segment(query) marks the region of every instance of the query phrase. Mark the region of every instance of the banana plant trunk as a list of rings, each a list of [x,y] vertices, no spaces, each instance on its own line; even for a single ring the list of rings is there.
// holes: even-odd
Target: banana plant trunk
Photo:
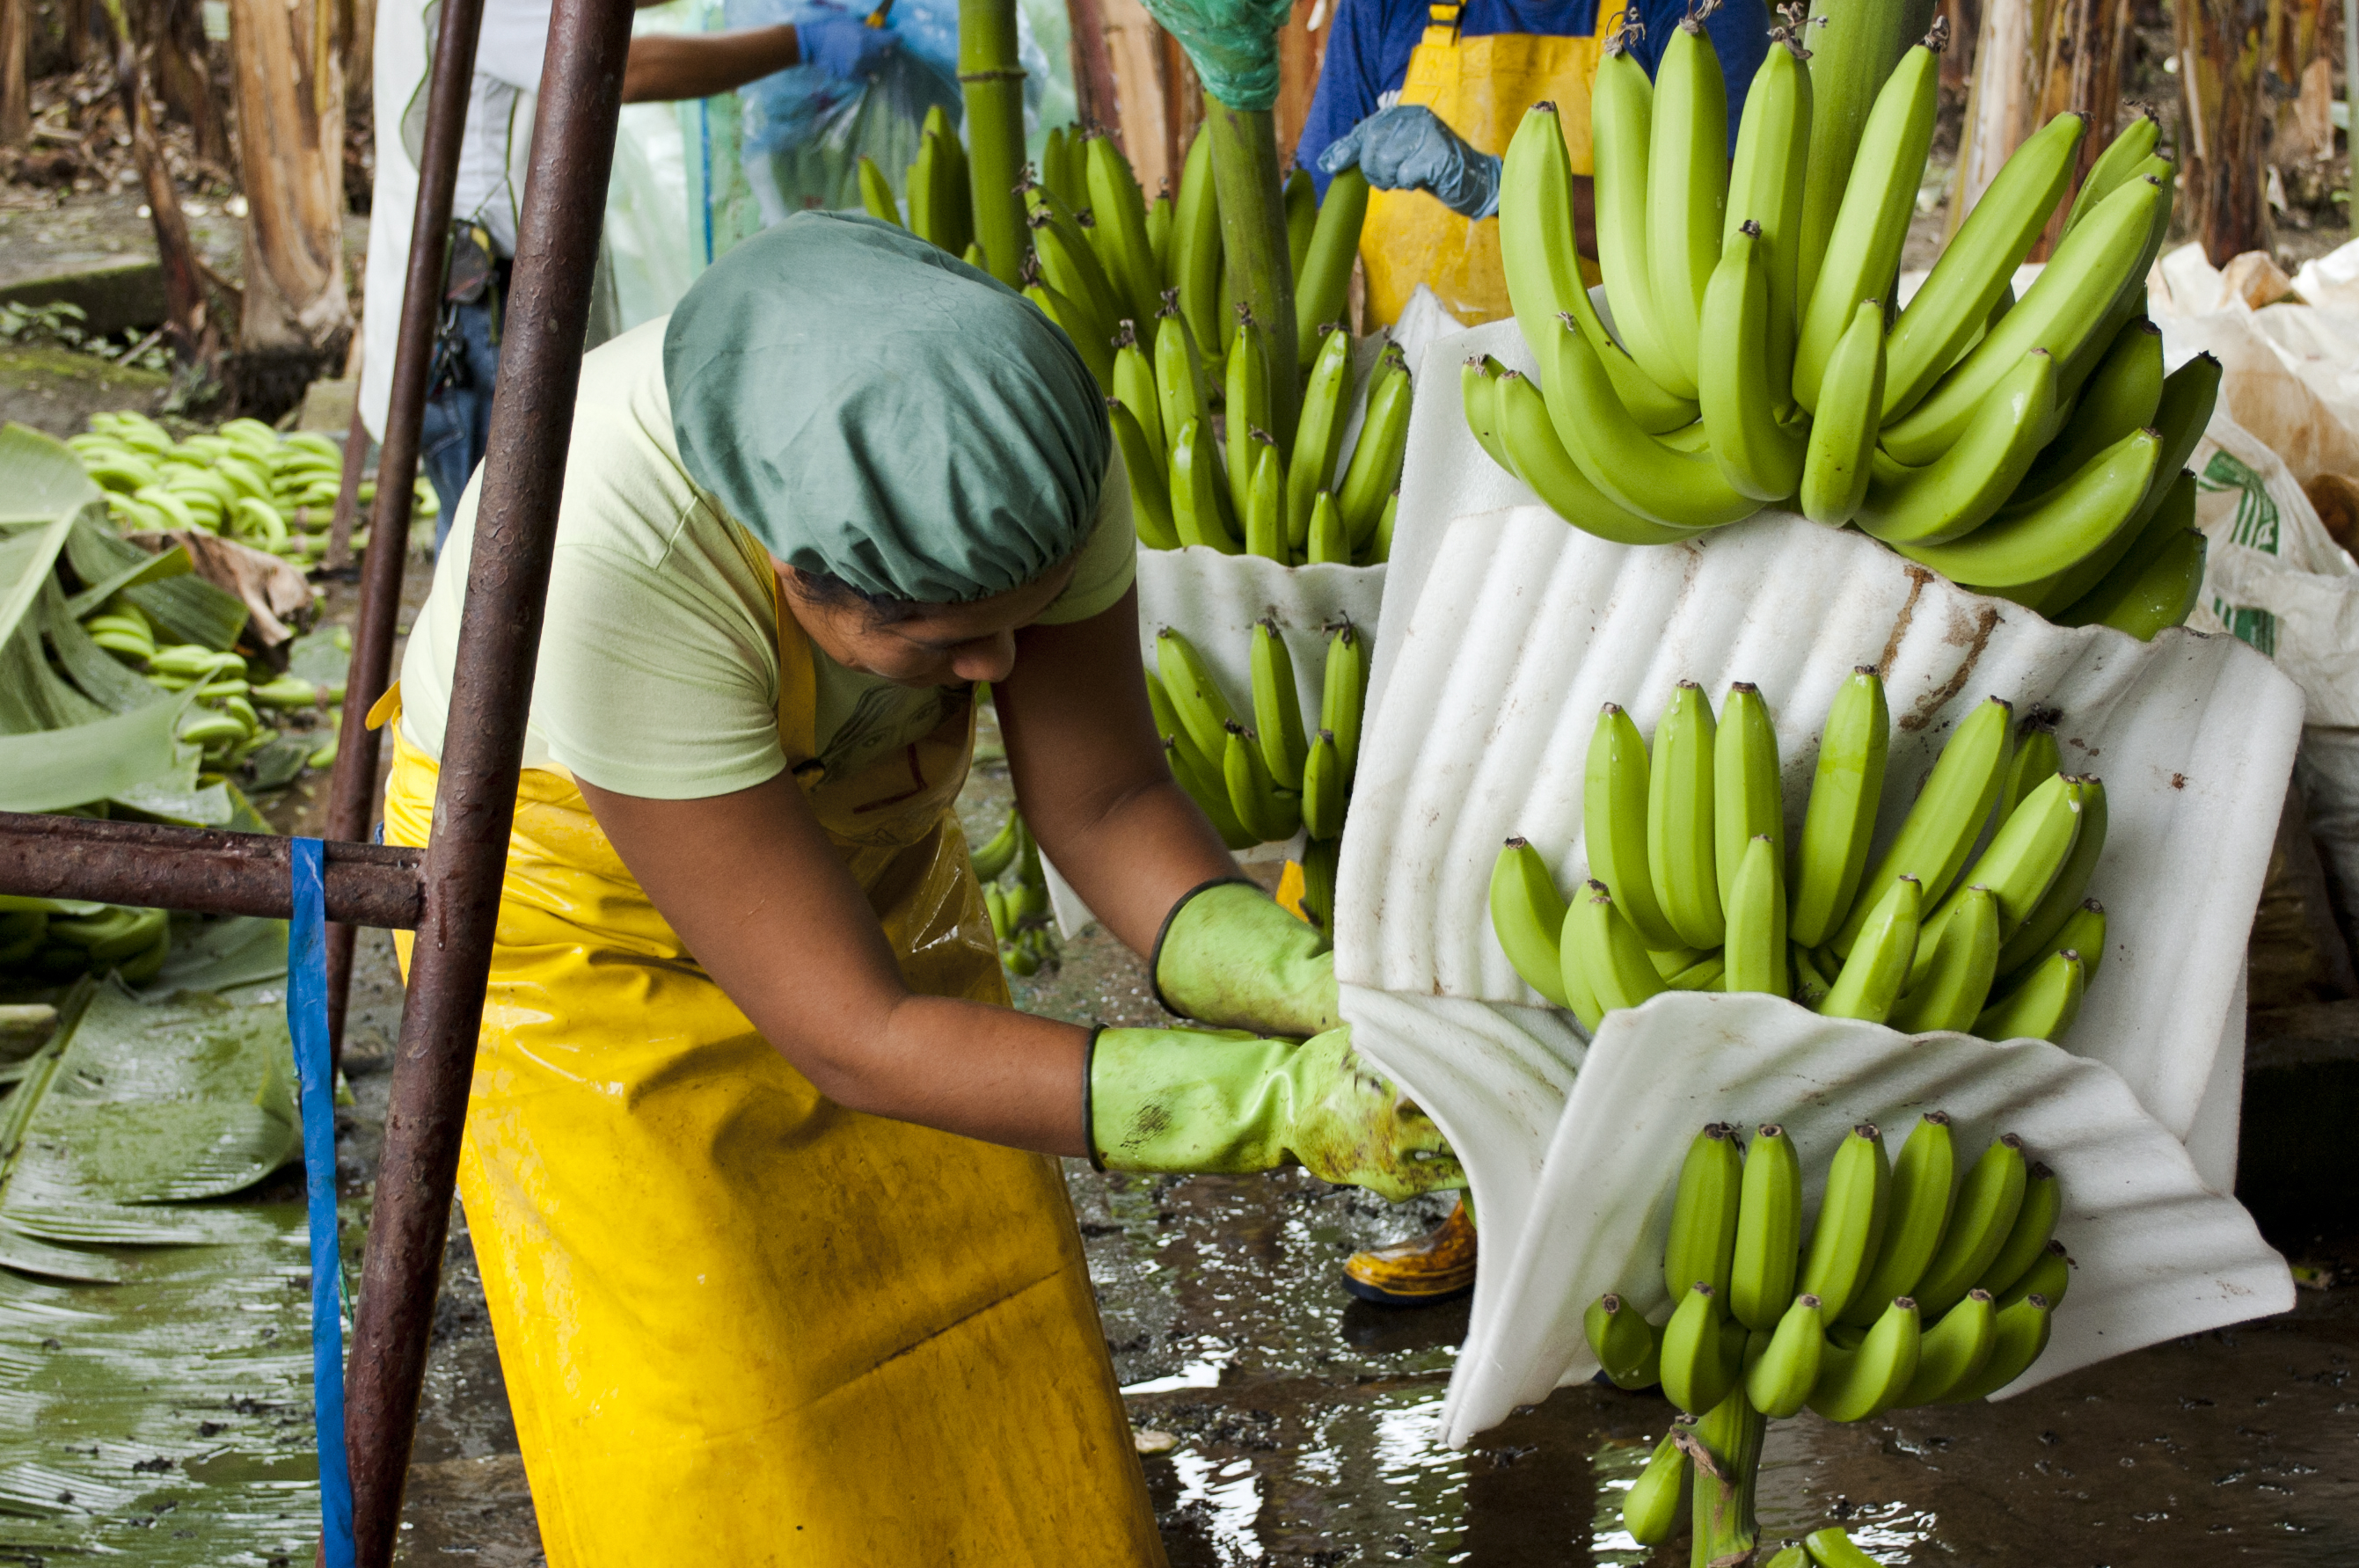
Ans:
[[[192,243],[151,112],[150,95],[136,37],[119,0],[110,0],[105,10],[114,43],[117,89],[157,242],[166,296],[168,336],[186,381],[200,383],[211,377],[220,350],[219,334],[210,319],[204,286]]]
[[[1757,1543],[1756,1489],[1767,1419],[1752,1406],[1741,1386],[1701,1420],[1683,1443],[1693,1463],[1691,1568],[1724,1568],[1751,1562]]]
[[[22,148],[30,143],[29,89],[27,69],[32,0],[0,0],[0,146]]]
[[[1028,243],[1021,197],[1016,190],[1025,161],[1023,103],[1025,72],[1019,60],[1015,0],[960,0],[959,65],[966,124],[973,232],[992,276],[1012,287],[1017,286]]]
[[[233,395],[244,406],[272,413],[294,404],[313,376],[340,367],[353,330],[342,252],[344,114],[340,61],[321,41],[332,38],[326,0],[231,0],[232,47],[241,170],[248,210],[245,228],[245,287]]]
[[[1811,52],[1812,119],[1799,262],[1798,297],[1809,299],[1870,109],[1878,92],[1904,53],[1928,35],[1935,14],[1935,0],[1898,0],[1872,5],[1856,0],[1813,0],[1802,42]]]
[[[1270,415],[1281,451],[1290,450],[1300,399],[1291,261],[1273,110],[1241,111],[1223,104],[1208,92],[1204,99],[1215,189],[1220,211],[1226,286],[1265,330],[1270,380]]]

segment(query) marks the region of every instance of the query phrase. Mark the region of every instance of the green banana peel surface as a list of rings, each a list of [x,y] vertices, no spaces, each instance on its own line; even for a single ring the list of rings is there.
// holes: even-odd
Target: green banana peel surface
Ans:
[[[1089,1074],[1091,1143],[1103,1167],[1115,1170],[1241,1174],[1299,1164],[1325,1181],[1364,1187],[1391,1201],[1465,1185],[1464,1173],[1434,1122],[1352,1049],[1349,1028],[1337,1028],[1301,1043],[1255,1038],[1242,1033],[1110,1028],[1098,1033]]]
[[[1153,979],[1159,1000],[1174,1013],[1215,1026],[1304,1039],[1335,1028],[1341,1022],[1331,946],[1320,932],[1286,912],[1255,883],[1237,881],[1212,883],[1187,895],[1169,916],[1153,958]]]

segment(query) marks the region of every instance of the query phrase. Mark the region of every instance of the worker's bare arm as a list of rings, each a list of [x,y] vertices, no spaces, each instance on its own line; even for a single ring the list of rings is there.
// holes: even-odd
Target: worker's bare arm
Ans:
[[[717,95],[801,62],[797,30],[790,23],[708,34],[649,34],[634,38],[629,45],[622,95],[625,103],[670,101]]]
[[[905,983],[874,913],[788,773],[721,797],[675,801],[623,795],[579,781],[585,797],[629,870],[698,960],[772,1044],[826,1096],[849,1108],[1020,1148],[1063,1154],[1086,1153],[1081,1105],[1086,1030],[977,1002],[913,994]]]
[[[1234,862],[1199,809],[1170,776],[1144,692],[1135,588],[1113,607],[1090,620],[1061,625],[1033,625],[1017,633],[1014,668],[993,687],[1021,808],[1049,857],[1108,928],[1134,950],[1147,955],[1165,917],[1180,896],[1208,880],[1237,874]]]

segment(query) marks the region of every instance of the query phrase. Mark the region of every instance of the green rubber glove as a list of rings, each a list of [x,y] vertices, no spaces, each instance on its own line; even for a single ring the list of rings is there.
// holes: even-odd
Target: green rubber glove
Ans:
[[[1282,909],[1257,884],[1238,878],[1204,884],[1182,897],[1167,917],[1150,965],[1158,999],[1169,1011],[1210,1024],[1303,1039],[1335,1028],[1341,1023],[1332,949],[1321,933]]]
[[[1135,1029],[1103,1029],[1093,1041],[1089,1071],[1091,1140],[1101,1168],[1173,1173],[1250,1173],[1298,1163],[1326,1181],[1362,1186],[1396,1203],[1423,1193],[1465,1186],[1464,1172],[1434,1122],[1353,1051],[1347,1026],[1300,1043],[1253,1038],[1239,1033]]]

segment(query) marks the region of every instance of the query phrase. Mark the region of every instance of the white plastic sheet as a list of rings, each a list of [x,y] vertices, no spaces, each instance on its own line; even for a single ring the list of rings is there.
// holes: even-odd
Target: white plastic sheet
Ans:
[[[1566,1379],[1584,1379],[1597,1370],[1582,1337],[1582,1312],[1603,1291],[1617,1291],[1658,1321],[1668,1309],[1660,1266],[1677,1173],[1689,1141],[1706,1121],[1782,1122],[1803,1160],[1806,1212],[1814,1212],[1830,1157],[1852,1124],[1878,1122],[1894,1152],[1924,1111],[1950,1114],[1962,1159],[1972,1159],[1998,1133],[2014,1132],[2058,1174],[2064,1205],[2057,1233],[2078,1265],[2047,1351],[2010,1393],[2140,1346],[2292,1306],[2291,1276],[2238,1204],[2206,1186],[2183,1147],[2145,1114],[2114,1073],[2040,1041],[1993,1044],[1956,1033],[1906,1038],[1875,1025],[1822,1018],[1777,999],[1669,993],[1637,1010],[1611,1015],[1591,1047],[1547,1150],[1547,1178],[1520,1223],[1499,1294],[1513,1309],[1477,1314],[1444,1411],[1445,1435],[1461,1443]],[[1486,1269],[1502,1238],[1488,1208],[1482,1210]]]
[[[2073,1162],[2136,1134],[2143,1173],[2116,1206],[2180,1204],[2205,1187],[2186,1147],[2193,1140],[2215,1184],[2232,1168],[2243,954],[2302,718],[2301,692],[2265,659],[2231,639],[2172,633],[2147,645],[2104,629],[2061,630],[2010,605],[1968,594],[1862,537],[1774,513],[1681,546],[1633,550],[1574,531],[1479,450],[1448,387],[1471,353],[1530,368],[1515,324],[1504,321],[1433,344],[1414,416],[1365,738],[1338,895],[1338,972],[1359,1045],[1430,1109],[1467,1163],[1485,1242],[1466,1351],[1453,1382],[1448,1435],[1462,1443],[1574,1368],[1549,1335],[1571,1297],[1523,1259],[1639,1256],[1647,1244],[1635,1227],[1609,1235],[1580,1206],[1597,1179],[1581,1129],[1635,1119],[1645,1097],[1682,1088],[1669,1045],[1614,1068],[1517,979],[1488,929],[1486,881],[1502,838],[1518,833],[1538,846],[1566,887],[1582,874],[1582,764],[1600,703],[1620,701],[1649,733],[1677,680],[1697,679],[1719,706],[1734,679],[1758,684],[1777,718],[1789,828],[1799,826],[1821,718],[1854,665],[1880,668],[1897,726],[1879,834],[1888,839],[1959,716],[1988,695],[2057,712],[2068,767],[2106,779],[2112,831],[2093,890],[2110,911],[2106,967],[2063,1054],[2082,1122],[2049,1128],[2042,1157]],[[2088,1247],[2132,1249],[2103,1268],[2130,1283],[2074,1296],[2071,1310],[2112,1351],[2274,1310],[2284,1272],[2229,1199],[2204,1222],[2245,1228],[2212,1255],[2136,1250],[2169,1228],[2132,1227]],[[1768,1031],[1818,1028],[1813,1014],[1766,999],[1688,999],[1765,1010]],[[1691,1119],[1769,1116],[1803,1122],[1763,1094]],[[1894,1033],[1858,1025],[1896,1062],[1922,1053]],[[1560,1126],[1573,1101],[1604,1106]],[[2101,1185],[2070,1199],[2093,1205],[2114,1191]],[[2230,1263],[2234,1292],[2208,1282]],[[1571,1083],[1551,1120],[1549,1098]]]

